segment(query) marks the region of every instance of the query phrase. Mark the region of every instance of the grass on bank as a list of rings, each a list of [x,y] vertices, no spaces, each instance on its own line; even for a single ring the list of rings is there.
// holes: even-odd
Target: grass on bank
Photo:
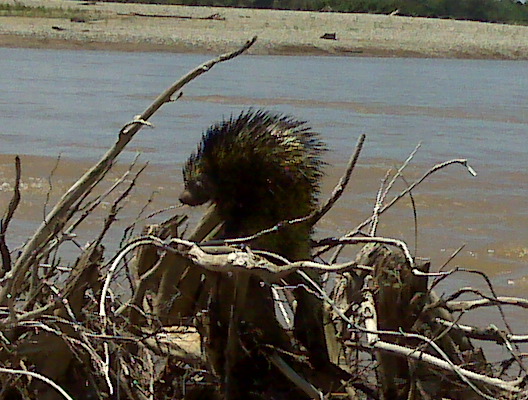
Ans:
[[[19,2],[13,3],[0,3],[0,16],[32,17],[39,18],[63,18],[67,19],[78,18],[93,18],[95,14],[100,14],[96,11],[85,11],[83,10],[58,7],[32,6],[25,5]]]

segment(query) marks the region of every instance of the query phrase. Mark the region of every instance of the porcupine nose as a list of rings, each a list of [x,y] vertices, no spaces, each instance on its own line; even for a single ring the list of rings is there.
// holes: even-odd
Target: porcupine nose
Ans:
[[[197,205],[192,195],[188,190],[184,190],[180,195],[179,197],[179,201],[184,204],[192,206]]]
[[[179,198],[180,202],[186,205],[192,206],[196,206],[201,205],[205,203],[211,199],[206,193],[199,192],[201,191],[195,192],[186,188],[180,195]]]

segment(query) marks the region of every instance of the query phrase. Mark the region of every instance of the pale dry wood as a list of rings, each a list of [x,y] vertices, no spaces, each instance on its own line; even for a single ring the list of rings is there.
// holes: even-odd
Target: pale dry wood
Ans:
[[[379,340],[371,344],[372,348],[395,353],[418,360],[422,362],[430,363],[435,366],[454,373],[458,376],[470,387],[478,394],[488,399],[494,399],[494,397],[488,396],[480,391],[472,382],[473,381],[501,390],[514,393],[519,392],[524,381],[524,377],[510,381],[490,377],[484,374],[477,373],[456,365],[450,360],[448,355],[433,341],[427,337],[419,334],[414,334],[397,331],[389,331],[379,330],[373,331],[359,325],[346,315],[319,285],[303,272],[299,271],[310,285],[334,310],[338,316],[348,323],[349,329],[367,334],[382,335],[407,338],[422,341],[426,343],[435,351],[443,358],[441,358],[431,355],[415,348],[411,348]]]
[[[524,380],[524,378],[520,378],[510,381],[500,379],[491,377],[471,371],[467,369],[459,367],[452,363],[416,349],[413,349],[382,341],[377,341],[372,345],[374,348],[394,354],[398,354],[405,357],[431,364],[444,370],[454,372],[461,376],[476,382],[482,383],[512,393],[520,392],[521,388],[520,386]],[[495,397],[489,396],[484,396],[489,399],[495,399]]]
[[[148,337],[141,341],[146,345],[158,356],[169,356],[197,367],[201,367],[205,366],[205,360],[202,354],[200,343],[202,341],[198,332],[191,330],[187,332],[171,332],[170,329],[166,329],[162,332],[157,334],[153,337]],[[153,335],[146,330],[142,333],[146,335]]]
[[[485,328],[481,328],[462,324],[452,321],[436,318],[436,322],[452,330],[459,330],[463,332],[463,334],[471,338],[488,341],[493,341],[498,343],[502,343],[506,340],[510,342],[524,343],[528,342],[528,334],[521,335],[519,334],[515,335],[499,329],[498,327],[492,324]]]
[[[129,302],[123,306],[128,308],[129,317],[132,325],[141,326],[147,321],[144,314],[141,311],[148,288],[154,292],[159,292],[160,282],[163,276],[162,260],[166,255],[162,255],[158,254],[158,248],[154,246],[145,246],[139,248],[135,255],[131,268],[134,279],[132,290],[133,295]],[[178,215],[159,225],[151,225],[144,228],[143,232],[148,235],[153,235],[164,239],[168,237],[172,237],[176,236],[177,230],[182,223],[187,220],[187,217]],[[119,314],[124,310],[121,307],[116,313]]]
[[[196,310],[203,306],[200,301],[200,291],[202,276],[206,270],[193,266],[191,262],[180,255],[171,252],[167,252],[159,259],[161,279],[157,295],[154,301],[154,311],[163,325],[172,324],[181,324],[190,317],[194,316]],[[193,231],[189,234],[189,239],[196,242],[201,242],[210,236],[221,224],[220,218],[213,203],[209,208]],[[174,297],[178,293],[177,301],[173,301]]]
[[[523,298],[510,297],[504,296],[500,296],[496,298],[488,298],[472,300],[462,301],[449,301],[444,304],[446,308],[453,312],[458,311],[469,311],[469,310],[481,307],[487,307],[501,305],[508,305],[515,306],[523,308],[528,308],[528,300]]]
[[[85,291],[90,288],[97,292],[99,274],[98,270],[103,258],[103,248],[95,243],[82,254],[77,262],[62,291],[56,290],[56,297],[61,306],[54,311],[57,320],[55,324],[60,333],[41,331],[35,334],[28,346],[31,350],[40,346],[41,351],[29,353],[26,358],[30,364],[36,366],[36,370],[45,376],[55,381],[60,381],[67,373],[71,362],[75,356],[67,339],[84,339],[85,343],[89,343],[79,330],[72,323],[82,320],[81,310],[85,305],[87,300],[84,295]],[[40,400],[53,400],[57,397],[54,391],[37,381],[31,386],[38,394]],[[17,349],[23,354],[25,346],[21,345]]]
[[[133,240],[118,252],[107,274],[105,284],[109,285],[113,277],[113,273],[126,255],[135,249],[144,246],[154,246],[182,256],[188,259],[197,266],[212,272],[219,272],[227,274],[245,271],[258,276],[266,280],[276,281],[292,273],[301,269],[325,272],[331,272],[355,269],[370,272],[372,267],[361,265],[354,261],[340,264],[328,265],[311,261],[305,261],[289,262],[284,265],[278,265],[259,255],[261,253],[269,253],[259,251],[249,252],[227,247],[203,246],[188,240],[176,238],[171,238],[164,240],[155,236],[142,236]],[[360,242],[373,243],[386,243],[400,246],[401,242],[386,238],[358,238],[337,240],[341,243],[356,243]],[[285,260],[281,256],[273,255],[278,260]],[[108,288],[102,291],[107,292]]]

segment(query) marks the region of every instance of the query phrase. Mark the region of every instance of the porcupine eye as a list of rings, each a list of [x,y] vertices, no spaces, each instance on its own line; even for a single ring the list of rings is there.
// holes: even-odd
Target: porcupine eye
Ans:
[[[211,194],[207,184],[202,180],[191,180],[185,183],[185,190],[180,194],[179,199],[182,203],[191,206],[195,206],[203,204],[211,199]]]

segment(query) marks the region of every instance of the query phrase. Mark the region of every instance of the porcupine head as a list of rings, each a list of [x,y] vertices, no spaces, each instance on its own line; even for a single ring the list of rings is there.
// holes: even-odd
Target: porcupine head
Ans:
[[[305,216],[312,212],[317,202],[322,163],[320,155],[326,148],[317,135],[305,123],[284,115],[260,110],[251,110],[211,126],[204,134],[196,152],[190,156],[183,169],[185,189],[179,197],[182,203],[194,206],[210,201],[216,204],[218,213],[224,222],[222,238],[232,238],[250,235],[273,226],[279,222]],[[309,245],[310,227],[301,224],[282,229],[277,233],[260,237],[252,247],[275,252],[292,260],[309,258]]]

